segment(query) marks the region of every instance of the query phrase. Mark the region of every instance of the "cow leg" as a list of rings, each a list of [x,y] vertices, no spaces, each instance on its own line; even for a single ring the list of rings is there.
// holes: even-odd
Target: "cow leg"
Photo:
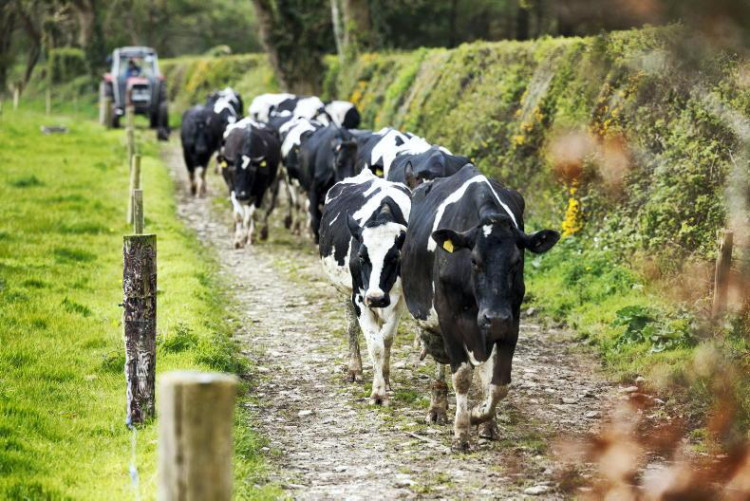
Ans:
[[[397,305],[386,319],[378,318],[374,312],[359,302],[361,310],[360,319],[360,324],[367,341],[368,350],[373,366],[373,381],[371,397],[371,404],[389,406],[389,396],[390,356],[391,348],[399,322],[401,311],[401,306]]]
[[[294,210],[296,206],[296,200],[294,190],[292,186],[290,178],[286,168],[283,168],[284,183],[287,196],[288,207],[287,208],[287,213],[284,219],[284,225],[286,229],[291,229],[294,220],[293,216]]]
[[[232,190],[230,198],[233,208],[233,212],[235,227],[234,248],[238,249],[244,246],[244,234],[243,230],[244,208],[242,204],[237,200],[233,191]]]
[[[188,172],[189,176],[190,188],[191,195],[195,196],[197,191],[196,190],[195,174],[194,170],[189,170]]]
[[[448,386],[445,380],[445,365],[440,363],[436,362],[436,374],[431,386],[431,396],[430,407],[427,414],[426,421],[429,424],[435,423],[438,424],[445,424],[447,421],[448,399]]]
[[[351,300],[347,299],[346,304],[346,308],[348,324],[347,330],[349,342],[349,370],[348,379],[351,383],[362,379],[362,364],[358,336],[360,330],[357,315]]]
[[[472,424],[479,424],[479,436],[485,438],[496,441],[499,437],[499,432],[496,421],[496,416],[495,411],[497,403],[507,395],[508,391],[508,385],[493,385],[491,382],[498,356],[496,347],[494,347],[490,358],[483,364],[479,368],[479,373],[483,398],[483,402],[472,409],[471,420]]]
[[[244,207],[243,228],[245,232],[245,242],[250,245],[252,245],[254,236],[255,224],[255,214],[256,208],[254,204],[246,205]]]
[[[205,196],[206,192],[206,183],[205,181],[206,169],[200,166],[196,168],[194,179],[195,177],[195,182],[194,195],[201,197]]]
[[[452,379],[454,388],[456,395],[456,412],[454,426],[453,448],[459,450],[467,450],[469,447],[469,437],[471,421],[471,414],[469,410],[468,394],[471,386],[473,375],[473,367],[468,363],[464,361],[453,374]]]

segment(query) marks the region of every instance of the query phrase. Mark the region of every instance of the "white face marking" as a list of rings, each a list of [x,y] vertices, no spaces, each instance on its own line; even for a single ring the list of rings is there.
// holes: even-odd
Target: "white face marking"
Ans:
[[[243,170],[247,168],[249,166],[251,158],[243,154],[242,158],[242,162],[241,167]]]
[[[236,121],[236,112],[229,99],[225,97],[220,97],[215,103],[213,109],[214,113],[219,114],[225,110],[229,110],[232,116]]]
[[[484,236],[487,237],[489,237],[492,231],[492,226],[490,225],[484,225],[482,228]]]
[[[371,228],[364,228],[362,232],[362,244],[367,250],[372,269],[369,279],[369,286],[367,291],[363,291],[365,296],[377,297],[381,297],[385,295],[385,291],[380,289],[380,280],[383,272],[385,257],[389,250],[394,246],[396,238],[402,233],[406,231],[406,227],[396,223],[388,223]]]
[[[503,207],[510,217],[516,227],[518,226],[514,216],[508,206],[502,201],[494,190],[486,177],[482,175],[478,175],[466,181],[459,189],[449,195],[438,208],[431,233],[437,231],[445,211],[448,206],[457,202],[463,197],[471,185],[479,183],[486,183],[498,203]],[[437,242],[430,236],[427,243],[427,247],[428,251],[434,252],[437,246]]]

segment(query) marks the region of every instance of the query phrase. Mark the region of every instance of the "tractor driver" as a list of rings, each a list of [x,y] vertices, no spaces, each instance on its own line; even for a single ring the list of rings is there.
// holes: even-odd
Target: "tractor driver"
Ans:
[[[140,66],[137,65],[134,59],[130,59],[127,66],[126,75],[127,78],[140,76],[139,75],[141,74],[141,70]]]

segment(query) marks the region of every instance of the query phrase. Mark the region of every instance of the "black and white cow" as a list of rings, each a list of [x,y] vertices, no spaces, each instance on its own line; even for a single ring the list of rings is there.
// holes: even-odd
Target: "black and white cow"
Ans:
[[[391,163],[387,176],[388,180],[405,184],[412,189],[423,182],[442,177],[447,177],[456,173],[462,167],[470,162],[468,157],[453,155],[447,149],[437,146],[431,146],[428,150],[418,153],[400,152]]]
[[[317,130],[325,126],[319,122],[302,118],[298,118],[288,121],[279,127],[279,133],[282,141],[281,148],[281,158],[283,169],[283,176],[287,188],[288,204],[288,212],[283,223],[287,229],[291,228],[294,234],[301,234],[303,208],[303,202],[306,198],[306,193],[300,182],[300,163],[299,156],[301,144]]]
[[[410,133],[403,133],[395,129],[386,127],[361,139],[357,157],[357,169],[367,168],[380,177],[387,177],[391,165],[398,154],[404,152],[419,153],[428,149],[432,146],[422,138]]]
[[[294,118],[304,118],[312,120],[317,120],[327,125],[331,121],[331,117],[326,113],[325,105],[321,99],[315,96],[293,96],[279,103],[273,110],[277,112],[283,112],[287,111],[291,112]]]
[[[296,97],[292,94],[286,93],[267,93],[255,97],[251,103],[248,112],[249,116],[256,121],[261,122],[267,122],[270,117],[270,113],[282,102],[288,99]]]
[[[261,124],[249,122],[241,123],[240,126],[230,128],[227,132],[219,159],[222,169],[222,174],[228,186],[235,217],[235,249],[253,243],[256,215],[258,211],[265,212],[262,218],[261,239],[266,239],[268,231],[268,216],[271,210],[264,202],[267,193],[276,179],[280,157],[280,143],[275,132]]]
[[[543,230],[533,234],[525,234],[523,221],[524,201],[521,194],[483,176],[474,165],[469,164],[452,176],[421,185],[413,192],[412,207],[402,259],[402,282],[407,307],[420,326],[425,348],[439,364],[450,364],[457,403],[454,425],[454,445],[459,448],[468,448],[470,425],[481,425],[480,436],[496,437],[495,410],[497,402],[507,394],[511,378],[511,364],[518,336],[520,308],[525,292],[523,272],[525,250],[540,254],[547,251],[559,240],[559,234],[552,230]],[[427,421],[445,420],[447,409],[447,388],[439,369]],[[484,401],[472,409],[468,408],[468,395],[475,366],[479,369]]]
[[[354,104],[348,101],[334,100],[325,104],[325,110],[335,124],[350,129],[355,129],[360,125],[361,117],[359,112]]]
[[[184,158],[189,175],[192,195],[204,196],[206,192],[205,174],[208,164],[213,154],[220,146],[224,127],[220,117],[204,106],[198,105],[186,110],[182,117],[181,130],[181,140]]]
[[[368,170],[364,170],[358,176],[346,179],[334,185],[327,194],[321,222],[319,250],[324,269],[332,282],[345,296],[348,315],[349,354],[349,379],[354,382],[361,374],[362,368],[358,337],[358,325],[364,334],[373,367],[372,404],[389,405],[390,351],[404,307],[400,275],[400,256],[406,233],[411,204],[409,191],[405,186],[378,178]]]
[[[337,182],[355,175],[355,164],[357,153],[357,143],[353,135],[346,129],[342,128],[330,123],[328,126],[315,130],[302,142],[299,152],[299,179],[301,187],[308,194],[308,211],[310,219],[310,228],[313,234],[315,243],[319,241],[319,228],[321,214],[326,192]]]
[[[234,111],[235,118],[242,117],[244,110],[244,104],[240,95],[230,87],[227,87],[221,90],[212,92],[207,98],[206,107],[214,107],[217,103],[222,102],[227,103]],[[214,112],[218,112],[215,108]]]

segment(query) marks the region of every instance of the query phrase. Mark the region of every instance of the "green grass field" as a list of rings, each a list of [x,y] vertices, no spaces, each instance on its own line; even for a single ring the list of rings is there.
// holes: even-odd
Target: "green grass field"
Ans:
[[[131,435],[125,425],[124,351],[121,321],[122,235],[131,231],[125,222],[128,169],[125,162],[124,131],[105,131],[89,120],[58,116],[47,117],[35,112],[6,112],[0,116],[0,382],[0,499],[134,499],[135,487],[130,479]],[[142,167],[147,231],[158,234],[158,372],[188,368],[242,373],[245,361],[237,357],[227,320],[228,307],[214,278],[215,262],[176,218],[173,184],[151,141],[152,132],[141,130],[144,158]],[[260,439],[251,432],[247,415],[238,410],[235,431],[235,489],[239,498],[274,497],[278,492],[274,486],[253,487],[263,482],[265,464],[259,452]],[[137,432],[137,463],[140,495],[147,499],[155,497],[156,427],[152,422]],[[70,128],[67,134],[46,136],[40,133],[41,124],[63,124]]]

